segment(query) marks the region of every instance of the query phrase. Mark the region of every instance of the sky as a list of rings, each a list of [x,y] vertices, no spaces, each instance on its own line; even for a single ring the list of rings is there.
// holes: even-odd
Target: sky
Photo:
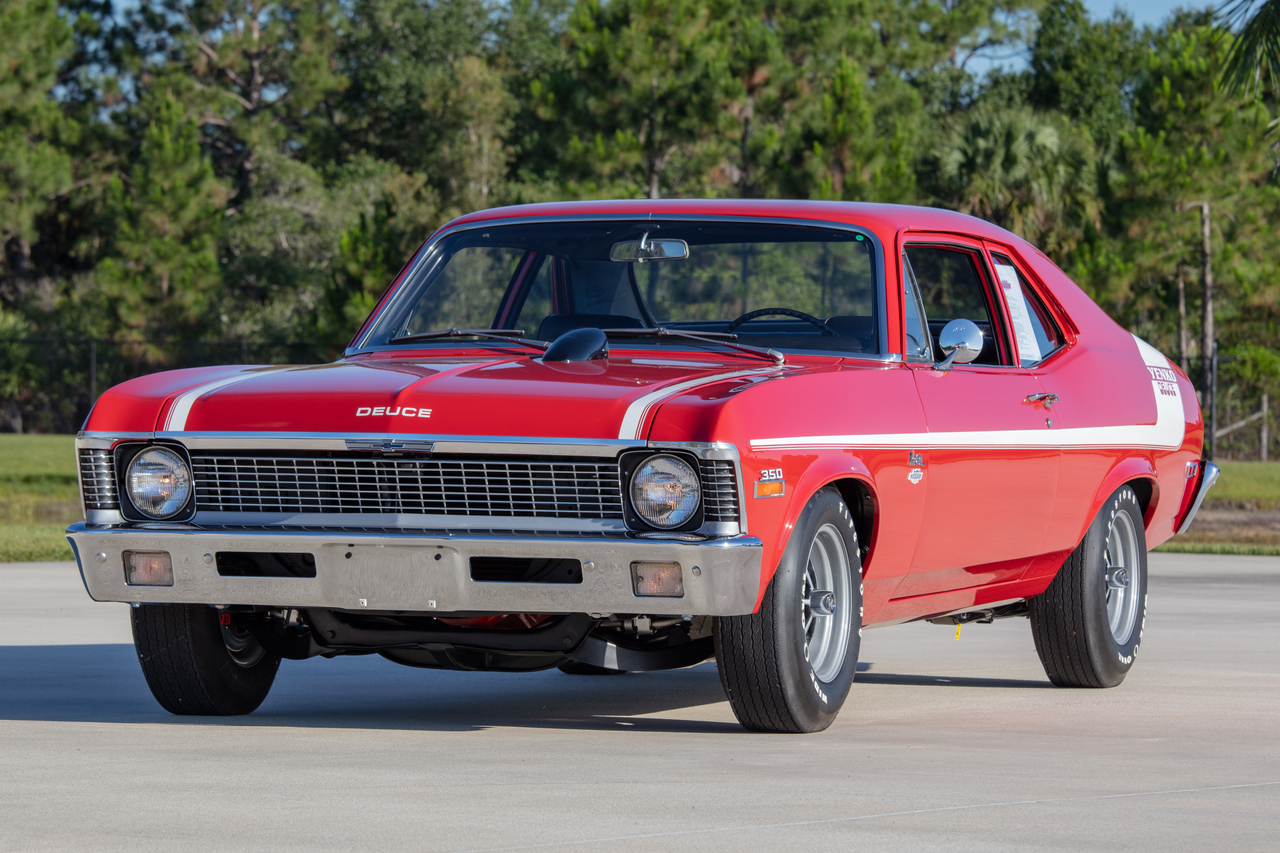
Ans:
[[[1128,12],[1137,25],[1157,25],[1172,12],[1179,7],[1201,8],[1210,5],[1211,0],[1207,2],[1197,2],[1186,0],[1119,0],[1082,0],[1094,19],[1108,18],[1112,11],[1118,7]]]
[[[1146,25],[1157,26],[1179,7],[1202,8],[1221,5],[1222,0],[1082,0],[1094,21],[1109,18],[1116,8],[1126,11],[1139,27]],[[1028,59],[1025,48],[1021,52],[1010,54],[977,55],[965,66],[971,71],[980,76],[993,67],[1000,66],[1010,71],[1017,71],[1027,68]]]

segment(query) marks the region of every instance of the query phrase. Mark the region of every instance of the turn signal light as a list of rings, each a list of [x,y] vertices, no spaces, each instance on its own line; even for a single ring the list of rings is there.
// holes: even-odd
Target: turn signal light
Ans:
[[[632,562],[631,567],[635,596],[683,598],[683,583],[681,565],[674,562]]]
[[[755,490],[754,497],[758,498],[767,497],[780,497],[785,495],[785,482],[781,480],[775,480],[773,481],[760,481],[755,483]]]
[[[123,558],[127,584],[132,585],[163,586],[174,586],[171,555],[167,552],[124,551]]]

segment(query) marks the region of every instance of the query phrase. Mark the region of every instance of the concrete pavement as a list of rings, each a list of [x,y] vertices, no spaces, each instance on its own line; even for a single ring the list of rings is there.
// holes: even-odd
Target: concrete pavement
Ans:
[[[866,632],[859,678],[837,724],[818,736],[763,736],[746,734],[733,721],[712,663],[676,672],[590,679],[552,672],[522,675],[445,673],[399,667],[375,656],[284,663],[268,702],[254,715],[226,721],[167,716],[150,698],[131,647],[126,606],[89,602],[72,563],[0,565],[0,850],[595,850],[1034,850],[1276,850],[1280,819],[1280,558],[1152,555],[1147,629],[1137,666],[1119,689],[1100,691],[1055,690],[1044,678],[1024,619],[965,627],[958,642],[952,628],[918,624]]]

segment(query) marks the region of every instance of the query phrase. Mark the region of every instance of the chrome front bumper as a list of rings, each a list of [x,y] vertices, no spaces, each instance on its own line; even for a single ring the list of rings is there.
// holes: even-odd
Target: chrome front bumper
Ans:
[[[67,530],[88,593],[94,600],[140,603],[190,603],[436,612],[547,613],[624,613],[727,616],[753,613],[759,590],[763,546],[758,538],[742,535],[692,542],[638,539],[622,535],[578,536],[364,532],[171,526],[101,526],[76,523]],[[571,558],[594,564],[579,584],[499,583],[472,581],[469,562],[471,557]],[[309,553],[315,556],[316,578],[226,577],[218,574],[213,555],[220,551]],[[638,597],[633,592],[630,564],[634,561],[677,562],[683,568],[683,598]],[[174,586],[130,586],[125,582],[123,551],[169,551],[173,561]]]

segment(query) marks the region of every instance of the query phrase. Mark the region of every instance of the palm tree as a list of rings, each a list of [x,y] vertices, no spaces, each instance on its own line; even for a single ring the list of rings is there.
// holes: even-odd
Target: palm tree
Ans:
[[[1263,76],[1269,76],[1275,85],[1280,85],[1280,0],[1228,0],[1219,10],[1219,16],[1230,27],[1242,25],[1239,34],[1228,55],[1223,73],[1223,82],[1228,92],[1247,91],[1260,84]]]
[[[935,198],[944,205],[992,221],[1042,246],[1051,255],[1064,255],[1072,250],[1090,224],[1096,226],[1098,207],[1095,179],[1095,154],[1091,140],[1056,117],[1018,108],[973,110],[947,127],[925,162],[926,180]]]

